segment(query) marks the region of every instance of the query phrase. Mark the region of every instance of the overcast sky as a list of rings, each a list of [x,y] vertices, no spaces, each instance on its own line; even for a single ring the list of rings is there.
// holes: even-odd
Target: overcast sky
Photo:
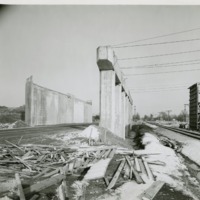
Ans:
[[[25,82],[28,77],[32,75],[34,82],[40,85],[60,92],[73,94],[79,98],[93,101],[93,113],[98,113],[99,109],[99,72],[96,62],[96,48],[101,45],[114,45],[153,37],[191,29],[200,28],[200,6],[97,6],[71,6],[67,5],[59,6],[32,6],[4,6],[0,8],[0,105],[12,107],[23,105],[25,101]],[[189,103],[189,92],[188,87],[193,84],[200,81],[200,65],[195,61],[195,64],[163,67],[123,69],[124,74],[128,75],[126,81],[128,88],[133,89],[131,92],[134,104],[138,112],[142,115],[151,113],[156,114],[161,111],[170,110],[177,114],[184,108],[184,104]],[[140,57],[200,50],[200,29],[175,35],[133,43],[138,45],[143,44],[161,43],[165,42],[196,39],[194,41],[180,42],[166,44],[142,46],[138,46],[129,48],[114,48],[115,53],[119,59]],[[189,60],[200,60],[200,51],[195,52],[172,55],[147,58],[139,58],[130,60],[118,61],[120,68],[131,67],[173,62],[184,62]],[[177,71],[181,72],[154,74],[148,74],[151,73]],[[194,69],[196,71],[187,71]]]

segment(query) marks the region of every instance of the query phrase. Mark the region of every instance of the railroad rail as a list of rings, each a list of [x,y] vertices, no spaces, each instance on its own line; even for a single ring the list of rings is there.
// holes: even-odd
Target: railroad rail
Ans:
[[[200,139],[200,133],[195,131],[187,130],[178,128],[170,127],[162,125],[155,123],[153,123],[153,124],[162,128],[170,130],[184,135],[197,139]]]
[[[24,136],[28,136],[40,134],[49,134],[57,132],[61,132],[66,130],[70,128],[73,128],[82,130],[88,126],[91,125],[98,125],[98,123],[67,123],[69,124],[64,124],[48,125],[44,126],[28,127],[21,128],[5,129],[0,129],[0,138],[5,137],[13,137]]]

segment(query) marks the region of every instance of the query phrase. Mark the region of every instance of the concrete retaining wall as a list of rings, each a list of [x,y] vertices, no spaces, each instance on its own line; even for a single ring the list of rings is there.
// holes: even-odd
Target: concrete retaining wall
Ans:
[[[92,103],[83,101],[74,97],[73,95],[69,94],[64,94],[45,88],[33,83],[32,76],[26,80],[25,103],[25,120],[27,124],[31,126],[42,125],[58,124],[67,123],[77,123],[92,122]]]

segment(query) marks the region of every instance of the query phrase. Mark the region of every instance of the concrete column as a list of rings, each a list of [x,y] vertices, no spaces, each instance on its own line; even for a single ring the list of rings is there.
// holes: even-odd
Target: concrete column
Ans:
[[[126,96],[125,101],[125,137],[128,137],[129,129],[129,106],[128,105],[129,101],[128,96]]]
[[[121,135],[121,106],[122,108],[121,103],[121,94],[122,88],[121,84],[119,84],[115,86],[115,134],[120,137],[121,137],[120,133]]]
[[[121,134],[120,134],[123,139],[125,139],[125,101],[126,97],[125,96],[125,92],[122,92],[121,95]]]
[[[114,132],[115,128],[115,72],[112,70],[108,70],[104,71],[101,71],[100,74],[100,126],[107,128],[111,131]]]
[[[129,118],[130,130],[132,127],[132,106],[130,100],[129,101]]]

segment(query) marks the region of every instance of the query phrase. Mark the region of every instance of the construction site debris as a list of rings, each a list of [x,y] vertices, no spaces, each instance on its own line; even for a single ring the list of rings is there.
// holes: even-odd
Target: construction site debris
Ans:
[[[79,171],[89,168],[86,174],[79,180],[75,181],[72,187],[75,190],[82,190],[80,191],[75,191],[73,195],[75,199],[84,199],[85,190],[90,181],[98,179],[104,179],[106,182],[105,186],[108,189],[114,188],[120,176],[126,177],[125,182],[127,179],[134,180],[138,183],[145,183],[144,178],[140,177],[145,173],[141,168],[141,165],[148,166],[148,163],[145,164],[141,156],[137,158],[133,153],[133,151],[128,151],[127,149],[117,148],[116,146],[108,145],[99,145],[75,148],[77,146],[68,146],[70,147],[62,146],[40,145],[25,145],[15,144],[6,139],[6,144],[0,145],[0,167],[1,165],[0,173],[1,177],[0,182],[0,188],[5,188],[0,190],[0,197],[7,195],[12,198],[14,194],[18,196],[22,200],[28,197],[30,199],[35,199],[47,188],[54,187],[57,195],[61,200],[68,196],[66,178],[72,176],[80,175]],[[115,155],[119,156],[120,163],[116,171],[112,177],[106,175],[110,163]],[[7,187],[11,180],[14,182],[11,187]],[[19,191],[15,191],[16,187]],[[10,191],[13,191],[12,195],[11,195]],[[117,153],[119,149],[120,154]],[[149,175],[148,177],[145,179],[149,179]]]

